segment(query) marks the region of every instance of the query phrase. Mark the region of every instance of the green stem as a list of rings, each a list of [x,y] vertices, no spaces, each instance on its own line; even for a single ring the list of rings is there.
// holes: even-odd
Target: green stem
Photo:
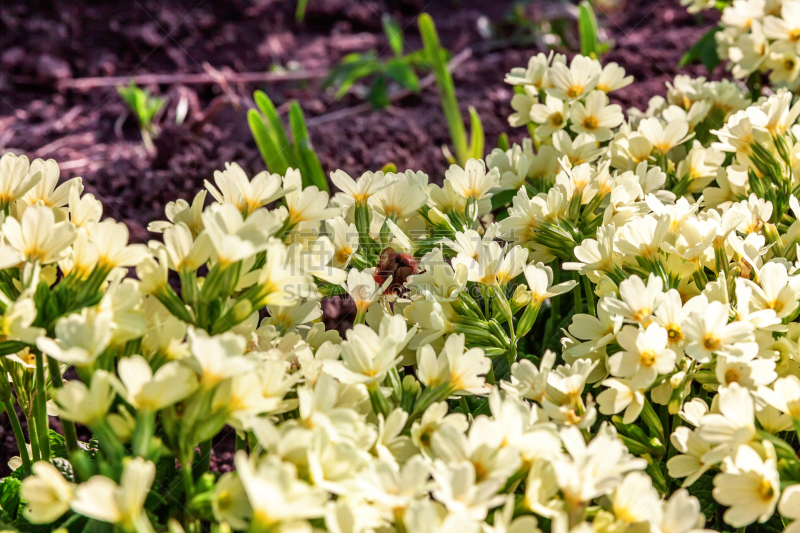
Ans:
[[[593,290],[591,281],[588,276],[583,276],[584,291],[586,295],[587,307],[587,313],[592,316],[596,315],[595,314],[595,303]]]
[[[61,419],[67,450],[71,454],[80,449],[78,443],[77,435],[74,423],[73,421]],[[56,388],[63,388],[63,381],[57,361],[51,357],[48,357],[48,362],[52,384]]]
[[[26,470],[31,466],[31,460],[29,456],[23,431],[12,402],[8,397],[3,403],[12,426],[13,431],[23,465]]]
[[[32,462],[35,462],[41,460],[41,455],[39,446],[38,435],[36,430],[36,426],[32,412],[31,414],[27,415],[26,416],[28,431],[28,437],[31,447]]]
[[[36,358],[36,394],[34,402],[34,415],[42,460],[49,461],[50,459],[49,429],[46,408],[46,384],[44,374],[44,363],[42,354],[37,349]]]
[[[208,471],[210,467],[210,460],[212,444],[212,440],[208,438],[208,440],[201,442],[199,448],[199,459],[193,469],[194,478],[197,479],[204,473]]]
[[[235,449],[237,452],[241,450],[246,451],[247,451],[247,440],[239,436],[238,431],[236,434],[236,440]]]
[[[576,284],[573,290],[575,309],[576,313],[580,312],[582,308],[582,297],[581,290],[580,275],[577,271],[573,271],[572,274],[573,279],[576,283]]]

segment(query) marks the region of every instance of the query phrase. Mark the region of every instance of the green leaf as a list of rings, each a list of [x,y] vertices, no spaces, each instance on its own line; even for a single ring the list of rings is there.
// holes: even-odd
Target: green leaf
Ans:
[[[324,86],[337,86],[337,91],[335,95],[335,99],[339,100],[346,94],[358,80],[369,76],[384,69],[378,61],[375,51],[370,51],[362,54],[350,54],[344,57],[337,66],[332,69],[329,74],[323,82]]]
[[[710,74],[717,66],[721,64],[721,60],[718,56],[715,35],[720,31],[720,27],[714,27],[701,37],[686,53],[680,61],[678,66],[681,67],[699,61],[705,66]]]
[[[510,145],[508,135],[505,133],[501,133],[498,139],[498,148],[504,151],[508,151]]]
[[[269,171],[281,174],[285,172],[288,167],[285,160],[277,148],[274,140],[271,135],[260,114],[255,110],[250,109],[247,115],[248,123],[258,148],[266,166]]]
[[[138,88],[132,80],[128,87],[118,86],[117,91],[129,107],[137,117],[141,128],[150,131],[152,120],[157,112],[160,110],[164,103],[162,98],[151,96],[148,90]]]
[[[114,530],[114,526],[109,523],[100,521],[93,519],[89,519],[82,531],[84,533],[112,533]]]
[[[0,341],[0,356],[10,355],[18,352],[28,346],[26,343],[19,341]]]
[[[388,42],[396,57],[401,57],[403,52],[403,35],[402,30],[399,25],[390,15],[387,14],[382,17],[382,23],[385,35],[386,35]]]
[[[66,459],[68,455],[65,438],[54,430],[50,428],[49,433],[49,439],[51,450],[51,456]]]
[[[270,135],[274,142],[277,152],[278,157],[277,164],[278,170],[272,171],[281,174],[285,174],[285,169],[289,167],[296,168],[298,163],[291,150],[291,144],[285,132],[284,126],[271,99],[262,91],[256,91],[254,94],[254,100],[261,113],[266,120]]]
[[[597,35],[597,23],[595,15],[591,5],[587,0],[583,0],[579,6],[579,15],[578,19],[581,49],[581,54],[588,57],[599,59],[600,51],[599,41]]]
[[[721,510],[721,506],[715,501],[712,495],[713,488],[713,480],[715,473],[711,472],[707,472],[695,481],[691,486],[687,487],[688,492],[699,500],[701,510],[707,519],[706,528],[712,528],[716,526],[722,527],[722,523],[718,521],[717,511]]]
[[[505,190],[493,195],[491,198],[492,211],[494,211],[505,206],[513,201],[514,196],[517,194],[518,190]]]
[[[443,110],[445,115],[455,152],[456,160],[463,166],[470,157],[466,131],[458,105],[452,78],[447,66],[433,20],[426,12],[419,16],[418,22],[421,36],[423,41],[426,58],[434,73],[437,86],[441,97]]]
[[[297,102],[292,102],[289,111],[290,126],[292,131],[294,145],[298,155],[303,182],[304,187],[311,185],[317,186],[319,190],[328,192],[328,187],[327,180],[318,158],[311,145],[305,120],[302,110]]]
[[[387,94],[387,86],[388,86],[386,77],[382,76],[378,76],[372,83],[368,96],[369,101],[374,108],[379,110],[388,107],[390,104]]]
[[[469,111],[471,121],[470,142],[470,149],[471,157],[475,159],[483,159],[484,153],[484,148],[485,140],[484,131],[480,117],[474,107],[470,106]]]
[[[0,507],[13,519],[17,519],[18,511],[20,504],[20,498],[21,480],[11,477],[7,477],[0,482]]]
[[[298,0],[295,13],[295,18],[296,22],[301,23],[304,21],[308,0]]]
[[[387,76],[403,87],[416,93],[420,91],[420,83],[418,77],[409,63],[403,59],[391,59],[387,62],[385,71]]]

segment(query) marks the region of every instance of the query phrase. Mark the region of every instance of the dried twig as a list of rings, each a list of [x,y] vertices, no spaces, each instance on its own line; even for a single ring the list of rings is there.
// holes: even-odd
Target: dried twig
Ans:
[[[115,87],[119,85],[128,85],[132,80],[135,85],[164,84],[220,84],[220,75],[228,83],[247,83],[297,81],[319,79],[324,78],[328,73],[328,69],[310,69],[304,70],[281,72],[261,72],[227,73],[218,72],[213,75],[207,72],[192,74],[142,74],[129,76],[95,77],[68,79],[61,80],[58,85],[60,89],[73,89],[82,91],[104,87]]]

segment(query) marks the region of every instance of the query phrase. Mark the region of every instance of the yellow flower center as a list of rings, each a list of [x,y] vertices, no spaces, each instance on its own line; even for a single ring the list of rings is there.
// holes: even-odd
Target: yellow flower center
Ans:
[[[596,118],[592,116],[591,116],[584,118],[583,124],[584,128],[589,130],[593,130],[597,128],[598,126],[598,122]]]
[[[676,324],[670,324],[667,329],[668,333],[669,342],[676,343],[682,341],[684,338],[681,327]]]
[[[775,493],[772,484],[766,479],[762,478],[759,486],[757,489],[757,493],[760,498],[765,502],[770,501],[774,498]]]
[[[790,71],[794,70],[796,64],[794,59],[790,58],[789,58],[785,60],[784,59],[783,65],[785,70]]]
[[[724,377],[726,384],[729,384],[735,382],[739,383],[740,376],[738,372],[735,368],[730,368],[725,372]]]
[[[655,364],[656,360],[656,353],[651,350],[646,350],[640,353],[640,363],[644,366],[649,368]]]
[[[475,469],[476,479],[475,477],[476,482],[480,482],[484,480],[488,477],[488,470],[483,464],[479,463],[473,463]]]
[[[559,127],[564,123],[564,119],[561,113],[555,113],[551,116],[550,120],[551,124],[555,127]]]
[[[641,308],[632,315],[632,319],[637,322],[642,322],[648,318],[651,314],[651,308]]]
[[[797,28],[792,30],[789,34],[789,40],[793,42],[797,42],[800,41],[800,28]]]
[[[232,507],[233,503],[233,499],[228,491],[221,491],[217,498],[217,505],[220,511],[224,512],[228,510]]]
[[[575,98],[579,96],[583,93],[583,87],[579,85],[574,85],[576,86],[572,86],[567,89],[567,96],[570,98]]]
[[[712,352],[718,350],[721,345],[721,340],[717,336],[712,333],[708,333],[702,337],[702,343],[705,349]]]
[[[347,246],[345,246],[336,251],[335,256],[336,260],[341,263],[345,263],[349,258],[352,254],[352,250]]]

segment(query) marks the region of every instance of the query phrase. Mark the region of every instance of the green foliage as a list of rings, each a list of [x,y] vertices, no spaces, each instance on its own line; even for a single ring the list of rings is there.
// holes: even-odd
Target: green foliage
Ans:
[[[578,19],[580,39],[580,45],[581,55],[598,59],[600,55],[600,43],[597,34],[597,21],[591,4],[587,0],[583,0],[579,6],[579,15]]]
[[[717,66],[721,64],[721,60],[717,53],[715,34],[720,31],[720,27],[714,27],[701,37],[686,53],[679,62],[680,67],[699,61],[705,66],[710,74]]]
[[[402,30],[395,20],[385,15],[382,20],[384,32],[394,57],[384,61],[378,58],[378,54],[374,49],[364,53],[355,53],[345,56],[336,67],[332,69],[324,82],[325,86],[337,87],[335,98],[340,99],[349,92],[358,81],[368,78],[372,79],[368,93],[369,102],[378,110],[389,106],[388,89],[390,80],[402,87],[416,93],[420,91],[420,81],[414,69],[426,66],[422,58],[418,53],[403,54],[404,40]]]
[[[295,13],[295,18],[296,22],[300,23],[304,22],[308,0],[298,0]]]
[[[263,91],[255,91],[254,99],[259,110],[249,110],[248,115],[248,122],[252,133],[267,168],[270,172],[285,174],[288,168],[300,169],[304,186],[313,185],[324,191],[328,190],[327,181],[319,160],[311,144],[305,119],[302,110],[297,102],[291,102],[289,113],[290,128],[292,135],[292,141],[290,141],[273,103]]]
[[[151,133],[153,132],[152,120],[158,111],[163,107],[164,101],[162,98],[152,96],[148,90],[139,88],[132,80],[129,86],[125,87],[121,86],[117,87],[117,91],[137,118],[141,129]]]
[[[423,13],[418,20],[419,28],[424,46],[425,59],[430,65],[435,75],[435,80],[441,96],[442,106],[451,136],[451,140],[455,151],[455,161],[463,166],[470,158],[482,157],[484,150],[484,135],[480,119],[474,109],[470,109],[471,125],[472,129],[471,136],[472,140],[468,143],[466,129],[458,105],[454,85],[434,23],[430,15]]]

